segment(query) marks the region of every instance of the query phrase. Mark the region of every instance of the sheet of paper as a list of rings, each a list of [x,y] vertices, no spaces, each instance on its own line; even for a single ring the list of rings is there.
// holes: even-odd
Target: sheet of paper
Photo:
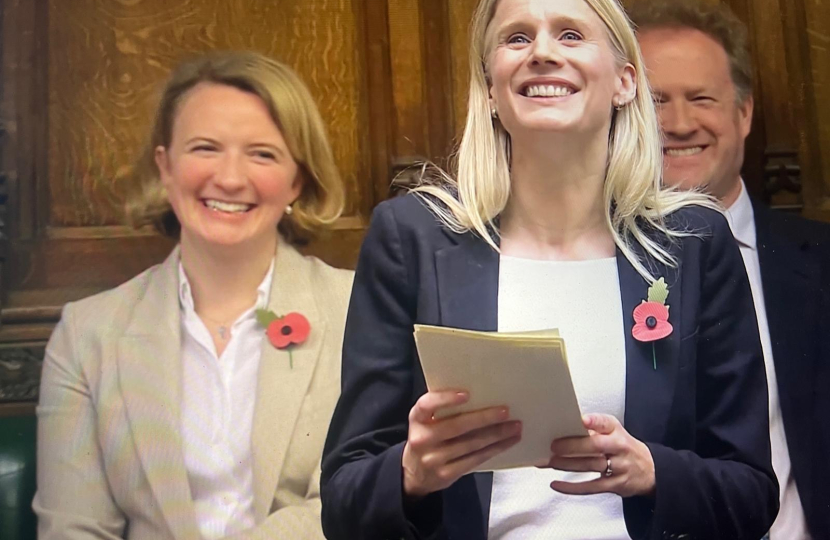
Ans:
[[[446,409],[440,417],[495,406],[509,406],[511,419],[523,421],[522,440],[516,445],[485,463],[477,470],[488,471],[548,463],[550,456],[550,444],[555,438],[586,435],[568,367],[564,342],[556,330],[510,333],[480,332],[421,325],[415,325],[415,340],[429,390],[464,389],[470,393],[470,401],[459,408]]]

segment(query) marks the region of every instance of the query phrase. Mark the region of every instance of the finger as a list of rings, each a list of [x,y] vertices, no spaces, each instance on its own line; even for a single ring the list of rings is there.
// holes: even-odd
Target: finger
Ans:
[[[479,451],[507,439],[521,435],[522,425],[517,420],[486,427],[446,442],[444,446],[435,452],[436,459],[443,463],[446,463],[461,459],[468,455],[474,454]]]
[[[490,426],[502,423],[509,419],[509,411],[507,407],[493,407],[491,408],[461,414],[444,419],[434,424],[434,436],[440,440],[450,440],[481,429]]]
[[[501,441],[481,449],[449,463],[441,469],[440,476],[446,479],[456,479],[473,471],[485,462],[503,452],[518,443],[521,439],[521,434]]]
[[[599,434],[608,435],[612,433],[616,428],[621,426],[620,422],[613,416],[604,414],[595,414],[597,413],[583,416],[583,423],[586,428],[594,431]]]
[[[432,421],[435,412],[442,408],[453,406],[461,405],[469,400],[469,394],[463,390],[443,390],[441,391],[430,391],[420,397],[412,408],[409,417],[410,422],[426,423]]]
[[[574,495],[588,495],[614,492],[612,488],[616,484],[613,479],[603,477],[598,479],[582,482],[553,481],[550,486],[553,490],[563,494]]]
[[[551,445],[551,451],[555,456],[574,457],[597,456],[606,453],[599,446],[597,436],[582,436],[578,437],[573,437],[558,439],[554,440]]]
[[[604,473],[607,466],[607,461],[604,456],[600,457],[574,458],[555,456],[549,462],[548,467],[556,469],[571,472],[593,472]]]

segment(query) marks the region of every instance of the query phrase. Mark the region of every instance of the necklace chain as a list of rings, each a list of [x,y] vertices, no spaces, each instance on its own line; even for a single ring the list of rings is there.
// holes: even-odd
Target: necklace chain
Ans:
[[[221,339],[224,341],[228,340],[230,336],[230,330],[228,322],[223,322],[204,315],[199,316],[204,320],[205,320],[215,325],[215,329]]]

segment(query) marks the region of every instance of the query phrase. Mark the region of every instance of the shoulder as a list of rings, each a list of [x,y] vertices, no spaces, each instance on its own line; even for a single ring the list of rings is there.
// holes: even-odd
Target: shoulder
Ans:
[[[336,268],[313,256],[303,256],[306,261],[310,279],[313,287],[319,291],[324,290],[327,295],[333,296],[342,299],[348,299],[351,289],[354,277],[354,270]]]
[[[766,232],[776,240],[807,247],[813,250],[821,251],[830,257],[830,224],[808,219],[793,213],[771,209],[753,200],[753,209],[757,228],[764,228]]]
[[[380,238],[397,241],[410,246],[429,246],[433,248],[457,243],[462,235],[451,231],[427,205],[426,199],[429,195],[411,193],[384,201],[377,205],[373,213],[372,222],[367,236],[370,241]]]
[[[102,327],[110,331],[125,328],[131,319],[136,305],[145,297],[147,293],[159,284],[163,274],[170,271],[165,262],[153,266],[126,282],[116,287],[65,305],[63,311],[62,320],[71,320],[73,326],[80,332],[98,332]]]
[[[670,230],[701,238],[727,235],[731,237],[731,231],[725,216],[721,211],[695,204],[691,204],[678,209],[665,217],[666,225]]]

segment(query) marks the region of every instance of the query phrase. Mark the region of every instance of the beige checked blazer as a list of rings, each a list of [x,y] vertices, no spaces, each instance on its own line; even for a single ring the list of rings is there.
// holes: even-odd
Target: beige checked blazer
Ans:
[[[37,492],[33,505],[39,521],[39,539],[67,539],[195,540],[201,538],[185,470],[180,430],[181,348],[178,284],[178,248],[163,262],[113,290],[67,305],[47,347],[38,408]],[[233,538],[323,539],[320,523],[319,464],[330,417],[339,394],[341,345],[353,272],[335,269],[281,242],[277,250],[269,307],[276,313],[302,312],[312,324],[308,340],[293,351],[293,370],[284,351],[277,350],[264,339],[256,395],[237,399],[256,399],[252,443],[256,528]]]

